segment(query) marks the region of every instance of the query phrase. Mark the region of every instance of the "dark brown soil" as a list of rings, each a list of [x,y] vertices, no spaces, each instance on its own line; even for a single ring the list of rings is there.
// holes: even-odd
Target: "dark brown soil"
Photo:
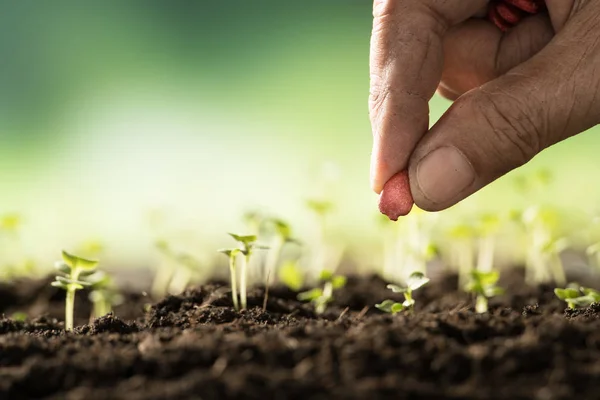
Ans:
[[[417,307],[414,314],[382,315],[372,305],[392,296],[378,277],[352,278],[325,315],[319,318],[314,315],[310,306],[295,301],[295,293],[279,288],[272,289],[267,312],[262,312],[262,290],[254,290],[249,297],[250,310],[239,313],[234,312],[225,285],[209,285],[163,300],[144,313],[145,298],[139,295],[131,297],[115,316],[106,316],[67,335],[53,316],[62,316],[62,294],[31,283],[0,287],[0,310],[8,314],[15,311],[31,312],[33,305],[51,315],[23,322],[0,318],[0,398],[13,400],[37,398],[62,399],[351,399],[594,399],[600,397],[600,305],[574,312],[564,312],[564,305],[553,296],[552,287],[526,288],[516,276],[506,277],[508,294],[493,300],[491,313],[479,315],[473,312],[470,296],[453,291],[457,281],[451,277],[434,282],[417,295]],[[78,303],[79,322],[85,324],[88,310]]]

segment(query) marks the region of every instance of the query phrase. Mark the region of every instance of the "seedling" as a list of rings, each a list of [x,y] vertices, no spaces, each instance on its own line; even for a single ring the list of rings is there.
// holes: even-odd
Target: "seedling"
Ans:
[[[395,314],[401,311],[406,310],[413,312],[415,301],[412,295],[414,291],[418,290],[430,281],[422,272],[413,272],[407,280],[405,287],[392,284],[387,285],[387,288],[392,290],[395,293],[402,293],[404,296],[404,302],[400,303],[388,299],[379,304],[376,304],[375,307],[384,312]]]
[[[306,201],[306,205],[310,211],[314,213],[317,221],[317,228],[315,236],[314,255],[311,265],[315,272],[324,270],[327,263],[328,252],[327,241],[327,219],[334,209],[334,204],[329,201],[321,199],[310,199]]]
[[[525,230],[528,241],[528,250],[526,262],[526,279],[529,284],[534,284],[553,281],[559,285],[566,285],[566,279],[560,255],[563,250],[567,247],[568,243],[566,239],[558,236],[556,233],[556,227],[558,218],[558,214],[554,209],[533,206],[526,209],[520,216],[520,220]]]
[[[233,259],[233,275],[235,272],[235,256],[240,253],[244,256],[243,259],[240,270],[240,301],[241,309],[247,309],[247,268],[250,263],[253,252],[257,249],[268,249],[268,247],[256,244],[257,236],[253,235],[246,235],[246,236],[229,233],[230,236],[240,244],[240,247],[235,255]],[[230,256],[230,264],[231,262],[231,255],[234,249],[227,249],[219,251]]]
[[[51,283],[52,286],[60,288],[66,291],[65,314],[65,328],[68,332],[73,330],[73,320],[75,300],[75,295],[76,291],[92,284],[86,278],[93,274],[96,270],[99,261],[85,259],[71,254],[63,250],[62,253],[62,261],[58,261],[55,265],[60,274],[56,276],[56,280]]]
[[[471,224],[465,223],[457,225],[451,229],[449,233],[450,237],[456,241],[455,245],[453,246],[454,258],[453,263],[458,266],[459,288],[465,287],[469,280],[469,275],[474,268],[474,259],[475,249],[474,242],[476,235],[476,230]]]
[[[123,301],[123,296],[119,294],[111,276],[101,271],[98,271],[89,277],[90,287],[91,291],[88,298],[93,304],[92,318],[99,318],[111,312],[113,307],[122,303]]]
[[[494,258],[496,243],[496,238],[500,225],[501,220],[498,215],[492,214],[484,214],[478,221],[477,227],[478,239],[478,245],[477,264],[476,269],[479,271],[488,272],[492,271],[494,263]]]
[[[239,312],[239,301],[237,292],[236,259],[241,250],[237,248],[231,249],[222,249],[218,251],[228,256],[229,261],[230,277],[230,281],[232,296],[232,300],[235,310]]]
[[[270,250],[267,256],[265,267],[266,271],[265,282],[265,295],[263,305],[263,310],[265,310],[267,302],[270,284],[270,278],[273,271],[276,271],[283,248],[287,243],[298,243],[298,241],[292,238],[292,231],[290,225],[281,219],[273,218],[266,220],[266,222],[273,227],[274,236],[270,246]]]
[[[294,291],[299,291],[303,287],[304,281],[304,276],[301,269],[296,261],[288,261],[283,264],[279,270],[279,280],[286,286],[290,289]]]
[[[470,274],[471,279],[465,289],[476,296],[476,302],[475,309],[477,313],[484,313],[488,311],[488,299],[504,293],[504,289],[496,285],[499,278],[499,273],[496,271],[485,272],[477,270],[473,270]]]
[[[315,309],[315,314],[321,314],[325,312],[327,306],[333,299],[334,290],[339,289],[345,286],[347,279],[341,275],[335,275],[329,271],[325,270],[320,273],[319,281],[323,284],[323,288],[315,288],[298,294],[297,298],[301,301],[308,301],[312,303]]]
[[[554,291],[555,295],[561,300],[565,301],[570,309],[575,309],[578,307],[586,307],[594,303],[600,302],[600,292],[591,288],[579,287],[575,284],[571,284],[565,288],[555,288]]]
[[[259,211],[254,210],[246,212],[243,216],[243,220],[252,235],[258,236],[260,232],[260,228],[264,220],[264,215]]]

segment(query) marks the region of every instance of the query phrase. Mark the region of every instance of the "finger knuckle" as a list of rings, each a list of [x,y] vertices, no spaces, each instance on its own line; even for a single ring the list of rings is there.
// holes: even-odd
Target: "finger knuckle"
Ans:
[[[542,137],[538,128],[537,118],[532,114],[530,106],[525,102],[507,93],[489,92],[480,88],[473,98],[473,105],[478,115],[482,118],[488,129],[493,135],[490,142],[498,158],[503,162],[500,164],[510,167],[520,166],[526,163],[542,150]]]

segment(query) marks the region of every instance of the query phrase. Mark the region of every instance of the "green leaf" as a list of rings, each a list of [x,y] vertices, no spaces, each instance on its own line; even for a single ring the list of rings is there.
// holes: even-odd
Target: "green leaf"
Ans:
[[[71,268],[65,263],[61,261],[57,261],[54,266],[55,269],[65,274],[70,274],[71,270]]]
[[[51,281],[51,286],[63,289],[64,290],[68,290],[68,286],[67,285],[62,283],[58,281],[53,281],[52,283]]]
[[[272,224],[277,235],[281,237],[286,242],[291,238],[292,234],[290,225],[281,219],[273,218],[269,220],[271,224]]]
[[[401,311],[405,308],[403,304],[399,303],[394,303],[391,308],[391,312],[394,314],[395,314]]]
[[[326,270],[322,270],[319,276],[319,280],[323,282],[328,282],[332,280],[333,278],[333,273],[330,271]]]
[[[63,250],[62,253],[62,257],[65,263],[72,268],[78,268],[88,270],[96,268],[99,262],[96,260],[91,260],[76,256],[69,253]]]
[[[479,283],[482,287],[491,286],[495,285],[499,279],[499,272],[497,271],[484,272],[476,270],[471,271],[471,276],[473,280]]]
[[[375,305],[376,308],[384,312],[389,313],[395,313],[394,308],[395,305],[399,305],[401,307],[400,310],[404,307],[400,304],[388,299],[389,300],[385,300],[381,303]]]
[[[279,279],[283,284],[289,288],[294,291],[298,291],[302,288],[304,279],[303,274],[297,263],[293,261],[287,261],[280,267],[279,272]]]
[[[333,203],[325,200],[310,199],[306,201],[307,207],[317,214],[323,216],[327,214],[333,210]]]
[[[580,291],[584,293],[584,295],[589,296],[594,299],[595,302],[599,302],[600,300],[600,292],[594,289],[590,288],[581,287]]]
[[[556,288],[555,287],[554,292],[557,297],[562,300],[572,299],[580,297],[580,293],[578,290],[570,288],[563,289],[561,288]]]
[[[408,288],[401,287],[397,285],[392,284],[389,284],[388,283],[387,288],[391,290],[395,293],[406,293],[408,290]]]
[[[423,273],[419,272],[413,272],[409,277],[407,281],[407,285],[410,290],[413,291],[419,289],[430,281],[430,279],[426,277]]]
[[[581,296],[579,297],[573,298],[569,298],[565,300],[571,308],[580,307],[586,307],[597,301],[591,296]]]
[[[232,248],[228,249],[220,249],[217,251],[228,256],[229,257],[235,257],[239,254],[241,253],[241,249],[237,248]]]
[[[233,239],[245,245],[246,246],[248,246],[257,240],[257,236],[255,235],[239,235],[231,233],[228,233]]]
[[[347,278],[345,276],[339,275],[337,275],[333,277],[331,281],[333,289],[339,289],[345,286],[347,282]]]
[[[483,293],[485,297],[489,298],[501,295],[505,293],[504,289],[500,287],[492,286],[493,287],[488,287],[484,289],[484,293]]]
[[[308,291],[302,292],[297,295],[297,299],[301,301],[314,301],[323,296],[323,292],[321,288],[316,288]]]

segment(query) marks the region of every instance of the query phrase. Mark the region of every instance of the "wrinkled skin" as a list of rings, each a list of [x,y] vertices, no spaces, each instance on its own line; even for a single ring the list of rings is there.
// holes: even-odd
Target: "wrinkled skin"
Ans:
[[[511,170],[521,166],[545,148],[600,123],[600,0],[547,0],[548,11],[525,19],[504,34],[484,17],[488,2],[484,0],[375,0],[371,52],[371,86],[369,106],[374,139],[371,168],[371,186],[379,194],[385,183],[397,172],[408,169],[414,202],[422,209],[436,211],[450,207]],[[455,103],[430,130],[428,102],[436,91]]]

